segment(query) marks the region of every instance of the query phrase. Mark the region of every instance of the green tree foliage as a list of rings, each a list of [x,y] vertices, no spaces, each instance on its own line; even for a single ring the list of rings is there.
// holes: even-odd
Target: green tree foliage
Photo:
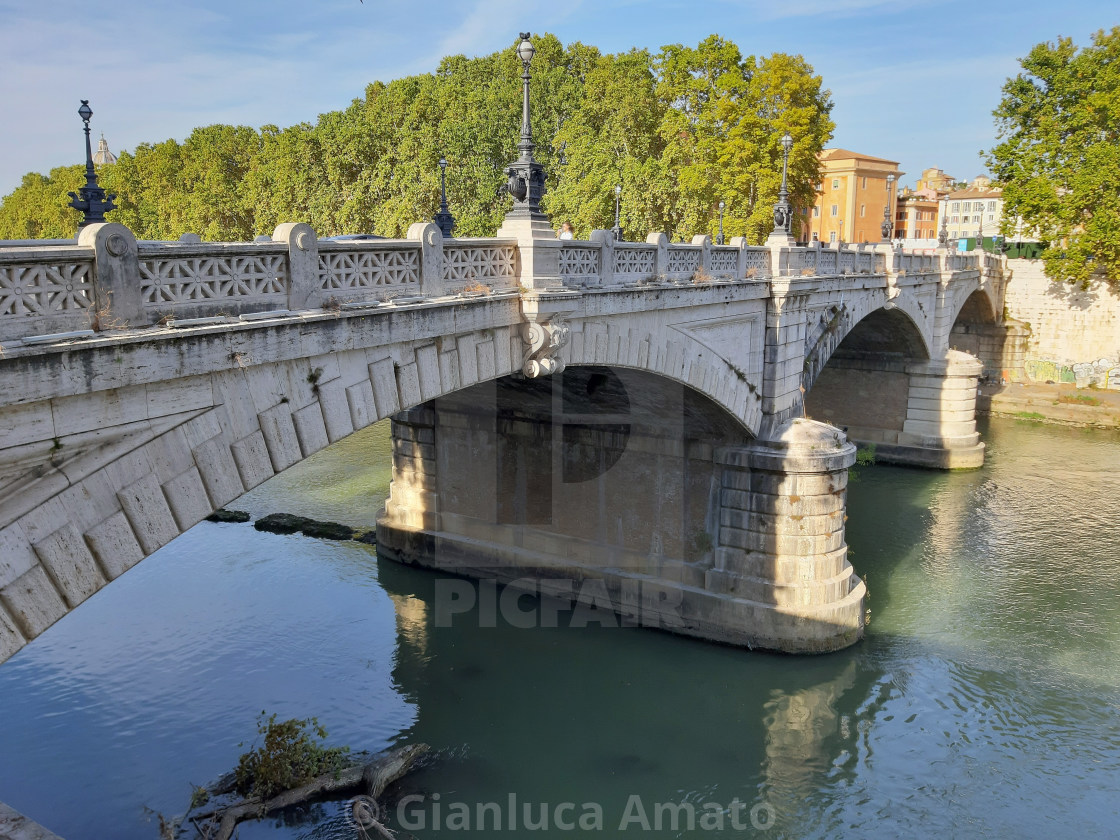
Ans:
[[[1020,63],[1024,71],[1004,84],[1002,100],[995,113],[999,143],[988,154],[988,165],[1004,189],[1004,235],[1014,235],[1017,216],[1048,245],[1042,256],[1050,277],[1081,284],[1100,278],[1120,288],[1120,27],[1096,33],[1091,45],[1079,50],[1069,38],[1036,45]]]
[[[78,190],[85,182],[85,165],[54,168],[47,177],[37,173],[29,173],[23,177],[21,185],[0,203],[0,237],[11,239],[35,239],[70,238],[74,236],[78,215],[69,206],[68,192]]]
[[[367,231],[400,238],[414,221],[432,218],[439,205],[439,158],[448,158],[447,188],[459,236],[493,236],[510,204],[498,190],[515,155],[522,117],[521,63],[511,48],[485,57],[446,57],[434,73],[371,84],[347,109],[321,114],[316,123],[283,128],[215,125],[196,129],[186,141],[143,144],[100,172],[103,187],[119,195],[114,220],[129,226],[141,239],[174,239],[189,231],[213,240],[248,240],[286,221],[308,221],[322,236]],[[552,34],[535,37],[531,92],[532,136],[548,177],[543,207],[556,223],[570,220],[579,236],[613,225],[615,184],[622,185],[622,226],[628,238],[644,239],[647,231],[664,231],[674,240],[700,232],[716,233],[718,201],[726,201],[725,230],[760,242],[772,226],[771,212],[781,178],[781,135],[788,130],[796,140],[789,167],[794,204],[811,205],[819,151],[832,133],[829,94],[800,55],[743,56],[734,44],[714,35],[694,47],[670,44],[656,54],[641,49],[609,56],[578,42],[565,47]],[[0,237],[72,236],[78,215],[66,208],[65,193],[81,184],[81,166],[52,171],[50,178],[30,174],[0,208]]]

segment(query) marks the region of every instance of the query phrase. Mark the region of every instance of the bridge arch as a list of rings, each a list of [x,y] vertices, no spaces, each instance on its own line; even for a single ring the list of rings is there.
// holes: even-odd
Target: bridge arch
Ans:
[[[914,359],[930,359],[932,351],[930,332],[931,315],[925,311],[919,301],[906,293],[890,300],[884,292],[874,292],[852,302],[831,305],[806,324],[805,359],[801,384],[807,396],[835,352],[854,334],[856,338],[847,344],[849,350],[858,344],[862,352],[882,352]]]
[[[29,400],[17,408],[21,427],[7,455],[20,461],[21,474],[0,478],[0,662],[9,656],[95,592],[214,511],[319,450],[376,421],[483,382],[491,382],[521,371],[525,350],[516,298],[475,304],[491,311],[473,316],[466,307],[447,307],[457,320],[488,325],[441,335],[444,325],[429,317],[429,337],[393,342],[393,321],[320,317],[313,334],[296,324],[251,329],[236,333],[201,330],[162,340],[153,359],[153,343],[141,340],[82,350],[80,360],[63,351],[27,364],[20,391]],[[561,353],[571,365],[596,364],[648,372],[706,396],[753,436],[762,418],[757,385],[711,347],[683,333],[655,328],[620,339],[590,329]],[[55,396],[59,381],[72,386],[68,396]],[[83,371],[100,372],[83,381]]]
[[[911,374],[915,366],[930,361],[930,349],[913,314],[901,306],[890,306],[874,310],[851,327],[829,355],[805,395],[805,415],[841,428],[854,440],[862,443],[897,444],[906,424],[910,402]]]
[[[982,365],[981,378],[997,380],[1008,376],[1008,369],[1018,367],[1021,363],[1021,353],[1029,328],[1017,323],[1005,323],[988,287],[974,283],[970,291],[967,285],[958,293],[954,302],[953,318],[947,340],[950,349],[965,352],[977,358]],[[1020,356],[1016,358],[1016,348]]]

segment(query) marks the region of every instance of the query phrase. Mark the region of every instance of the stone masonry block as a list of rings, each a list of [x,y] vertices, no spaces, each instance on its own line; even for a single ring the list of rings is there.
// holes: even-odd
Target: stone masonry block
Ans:
[[[172,513],[180,532],[185,531],[206,517],[214,510],[207,495],[198,469],[193,466],[181,474],[164,483],[162,487]]]
[[[349,406],[352,425],[355,430],[362,429],[374,422],[377,418],[377,413],[372,385],[368,379],[345,388]]]
[[[450,393],[460,389],[461,385],[459,362],[459,355],[457,350],[452,350],[445,352],[441,352],[439,356],[439,365],[442,388],[441,393]]]
[[[401,405],[407,407],[421,403],[423,399],[420,387],[418,364],[414,362],[399,366],[396,372]]]
[[[152,553],[175,538],[180,532],[156,476],[152,473],[117,493],[121,505],[146,555]]]
[[[0,662],[5,661],[26,644],[26,639],[4,607],[0,602]]]
[[[326,447],[329,442],[321,402],[316,401],[293,413],[292,417],[300,449],[304,458]]]
[[[480,382],[485,382],[494,379],[497,374],[495,359],[495,342],[492,340],[479,342],[476,346],[477,368],[478,378]]]
[[[24,637],[29,640],[35,637],[68,612],[66,605],[41,565],[37,565],[0,591],[0,603],[15,622],[17,627]]]
[[[76,607],[104,585],[106,581],[78,531],[69,523],[33,546],[35,551],[58,590],[62,594],[70,608]]]
[[[435,345],[427,345],[417,349],[415,354],[417,373],[417,381],[422,401],[434,399],[441,394],[438,352]]]
[[[193,449],[207,441],[222,434],[218,411],[211,410],[189,421],[182,426],[188,445]]]
[[[56,437],[51,402],[44,400],[26,405],[7,406],[0,413],[0,450],[37,441],[48,441]]]
[[[369,370],[376,410],[375,419],[380,419],[396,413],[401,409],[400,398],[397,386],[395,364],[391,358],[384,358],[369,365]]]
[[[260,413],[259,418],[261,431],[264,437],[273,469],[278,473],[300,461],[302,456],[292,417],[290,406],[286,404],[281,404]]]
[[[246,490],[251,489],[271,477],[274,473],[263,435],[260,430],[234,443],[230,448],[237,467],[238,473]]]
[[[21,525],[18,522],[0,530],[0,590],[24,574],[39,562]]]
[[[104,575],[110,580],[115,579],[143,559],[145,555],[124,513],[118,512],[87,532],[86,537],[87,542]]]
[[[216,509],[225,505],[242,495],[245,490],[241,480],[239,470],[230,448],[223,439],[216,437],[195,448],[193,452],[195,462],[212,505]]]
[[[244,370],[238,368],[214,373],[212,377],[215,398],[225,409],[226,421],[223,425],[223,430],[230,440],[237,440],[259,428],[256,409],[248,390]]]
[[[459,360],[460,380],[462,387],[466,387],[479,381],[476,346],[478,342],[477,335],[468,334],[457,337],[457,347]]]
[[[502,327],[495,330],[493,339],[495,372],[497,376],[503,376],[515,369],[515,364],[510,352],[510,328]],[[516,362],[516,368],[520,369],[520,358]]]
[[[326,434],[329,442],[333,443],[349,435],[354,431],[354,427],[349,404],[346,394],[346,386],[340,381],[332,381],[320,387],[320,402]]]

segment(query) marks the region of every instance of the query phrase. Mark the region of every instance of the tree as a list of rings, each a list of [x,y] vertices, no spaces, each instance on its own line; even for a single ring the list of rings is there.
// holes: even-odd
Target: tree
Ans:
[[[102,186],[119,196],[112,220],[126,224],[141,239],[174,239],[189,231],[211,240],[250,239],[286,221],[308,221],[320,236],[366,232],[400,238],[413,222],[432,218],[439,208],[440,157],[447,157],[447,191],[459,236],[493,236],[511,203],[498,191],[515,156],[522,117],[521,63],[512,47],[484,57],[450,56],[432,73],[372,84],[347,109],[320,114],[318,122],[285,128],[217,125],[195,129],[185,142],[145,143],[99,170]],[[622,186],[622,226],[628,237],[642,239],[651,231],[663,231],[675,240],[698,233],[715,233],[720,200],[727,202],[726,230],[760,243],[772,226],[771,214],[781,177],[781,135],[788,130],[796,139],[790,161],[790,192],[795,206],[811,205],[819,151],[832,132],[829,95],[801,56],[743,57],[736,44],[713,35],[694,47],[668,45],[655,55],[641,49],[609,56],[578,42],[567,46],[548,34],[535,38],[530,97],[535,155],[548,176],[542,207],[556,222],[570,221],[581,236],[613,224],[615,185]],[[0,237],[72,236],[79,216],[66,208],[65,193],[81,184],[81,166],[54,170],[49,178],[33,174],[0,205]]]
[[[37,173],[27,173],[18,188],[4,198],[0,206],[0,236],[12,239],[74,238],[82,215],[69,206],[68,191],[76,191],[85,184],[85,165],[54,168],[47,177]]]
[[[988,165],[1004,189],[1003,234],[1013,235],[1020,216],[1025,229],[1033,229],[1046,246],[1042,256],[1048,274],[1055,279],[1087,285],[1091,280],[1103,280],[1120,289],[1120,26],[1109,31],[1098,31],[1089,47],[1078,49],[1069,38],[1036,45],[1020,63],[1024,71],[1004,84],[1001,105],[995,110],[998,144],[986,154]]]

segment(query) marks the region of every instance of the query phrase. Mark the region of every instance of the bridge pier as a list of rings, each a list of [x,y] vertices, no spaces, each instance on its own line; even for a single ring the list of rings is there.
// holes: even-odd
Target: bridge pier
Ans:
[[[978,359],[964,352],[949,350],[941,360],[912,363],[907,366],[909,386],[905,421],[896,446],[887,445],[875,453],[885,461],[944,469],[976,468],[983,465],[985,447],[976,428],[977,387],[984,366]]]
[[[805,419],[790,421],[772,441],[756,441],[714,406],[685,389],[636,372],[601,368],[568,368],[563,374],[536,381],[509,378],[394,416],[394,464],[390,497],[378,522],[378,552],[388,558],[558,597],[581,607],[609,608],[622,624],[649,626],[720,642],[790,652],[822,652],[846,647],[863,635],[865,588],[847,562],[844,529],[846,474],[856,451],[836,429]]]
[[[939,360],[909,359],[886,353],[848,353],[838,350],[806,397],[806,414],[844,429],[849,439],[861,445],[874,445],[878,461],[939,469],[976,468],[983,464],[985,447],[976,428],[977,385],[983,366],[975,357],[952,349]]]

